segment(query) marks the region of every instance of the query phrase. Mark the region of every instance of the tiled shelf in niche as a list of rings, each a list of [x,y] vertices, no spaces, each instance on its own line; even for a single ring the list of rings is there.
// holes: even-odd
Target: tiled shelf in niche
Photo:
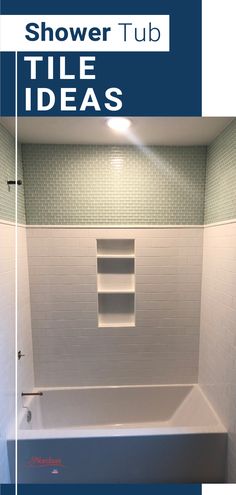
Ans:
[[[122,289],[118,290],[114,289],[116,290],[101,289],[99,290],[98,288],[98,294],[134,294],[135,292],[134,290]]]
[[[134,240],[132,239],[98,239],[97,242],[97,256],[100,257],[107,257],[111,258],[116,257],[134,257]]]
[[[99,239],[97,242],[97,278],[98,300],[98,327],[123,327],[135,325],[135,266],[134,239]]]
[[[135,286],[134,263],[134,258],[113,258],[115,259],[107,258],[102,258],[97,260],[97,276],[98,292],[134,292]]]
[[[133,259],[134,257],[134,255],[121,255],[115,254],[109,255],[103,254],[105,255],[97,255],[97,258],[100,259],[129,259],[129,258]]]
[[[134,294],[114,294],[110,293],[108,294],[98,294],[99,308],[99,317],[98,319],[99,327],[130,327],[135,325],[134,304]]]

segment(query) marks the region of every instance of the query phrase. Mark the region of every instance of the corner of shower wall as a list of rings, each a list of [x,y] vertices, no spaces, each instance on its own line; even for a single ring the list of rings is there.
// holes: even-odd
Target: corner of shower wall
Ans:
[[[22,407],[21,391],[31,391],[35,384],[32,335],[31,309],[28,262],[27,229],[26,220],[25,193],[23,163],[22,148],[20,142],[18,145],[18,174],[23,180],[22,188],[18,197],[18,219],[17,250],[17,266],[18,308],[17,343],[18,347],[17,351],[22,353],[22,358],[18,360],[18,371],[17,375],[18,381],[18,414],[20,414]]]
[[[0,350],[2,358],[2,367],[4,371],[0,378],[0,400],[3,410],[0,416],[0,483],[9,483],[9,474],[6,441],[8,437],[9,431],[14,423],[15,399],[15,391],[16,387],[15,380],[16,349],[15,334],[15,253],[15,185],[8,188],[7,181],[15,179],[15,139],[0,123],[0,180],[0,276],[1,280],[0,287]],[[23,224],[18,227],[18,251],[17,255],[18,263],[18,346],[26,356],[19,363],[18,384],[19,396],[22,387],[34,386],[31,327],[30,305],[26,235],[24,198],[23,189],[20,185],[18,197],[18,222]],[[18,178],[23,179],[21,148],[19,144],[18,149]]]
[[[236,118],[227,127],[208,147],[206,176],[205,199],[205,219],[203,251],[200,338],[199,367],[199,382],[228,431],[228,454],[227,477],[228,482],[236,482],[236,439],[235,435],[236,427],[235,410],[236,396],[235,387],[236,365],[236,296],[235,292],[236,282],[236,199],[235,195],[236,185]]]
[[[18,387],[19,407],[21,407],[21,392],[24,390],[31,391],[34,386],[34,377],[33,354],[32,339],[31,316],[30,289],[29,284],[28,258],[27,239],[27,230],[26,225],[20,225],[18,228],[18,338],[18,351],[21,351],[24,355],[18,362]]]

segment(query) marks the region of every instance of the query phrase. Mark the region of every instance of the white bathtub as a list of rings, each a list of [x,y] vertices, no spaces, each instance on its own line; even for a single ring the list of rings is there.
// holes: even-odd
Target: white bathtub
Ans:
[[[30,399],[22,398],[22,405],[27,406],[32,413],[32,421],[27,424],[26,415],[27,409],[22,409],[18,437],[18,474],[20,483],[107,483],[204,482],[224,482],[227,435],[225,429],[198,385],[164,386],[93,387],[41,389],[43,396]],[[8,442],[10,462],[12,458],[13,440]]]

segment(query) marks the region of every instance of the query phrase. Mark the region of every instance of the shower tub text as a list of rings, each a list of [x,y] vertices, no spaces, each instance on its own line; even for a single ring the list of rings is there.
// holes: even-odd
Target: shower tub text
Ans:
[[[107,41],[111,36],[112,27],[90,27],[92,28],[84,27],[76,27],[70,26],[68,27],[60,26],[56,28],[49,26],[44,22],[38,24],[33,22],[26,25],[26,33],[25,38],[29,41],[60,41],[62,42],[70,39],[74,41],[82,42],[88,39],[95,42],[100,41]],[[137,27],[131,22],[118,22],[117,25],[119,27],[121,35],[121,41],[127,42],[131,39],[137,42],[150,42],[155,43],[159,42],[161,35],[161,31],[159,27],[155,26],[150,22],[144,27]]]

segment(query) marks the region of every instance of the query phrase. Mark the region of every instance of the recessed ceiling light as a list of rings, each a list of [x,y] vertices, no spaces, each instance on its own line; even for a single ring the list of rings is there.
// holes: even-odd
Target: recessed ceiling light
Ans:
[[[108,127],[109,127],[115,131],[120,132],[120,133],[124,132],[130,127],[131,123],[131,122],[129,119],[121,117],[114,117],[107,120],[107,122]]]

